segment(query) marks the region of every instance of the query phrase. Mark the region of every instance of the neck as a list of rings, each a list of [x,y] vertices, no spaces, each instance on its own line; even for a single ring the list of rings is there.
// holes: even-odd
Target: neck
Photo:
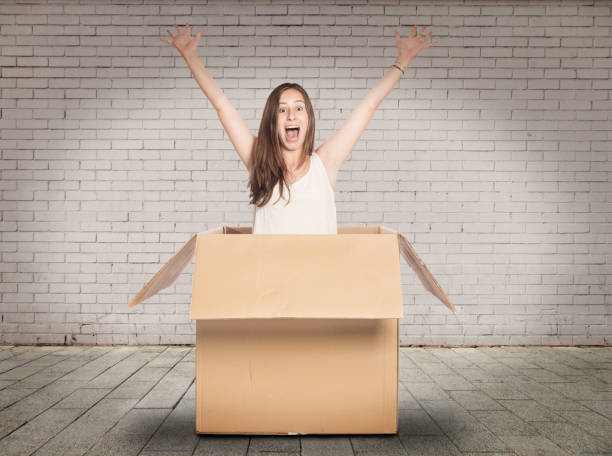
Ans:
[[[283,157],[286,165],[289,172],[293,172],[297,171],[297,170],[300,165],[300,161],[302,158],[302,149],[291,151],[283,150]]]

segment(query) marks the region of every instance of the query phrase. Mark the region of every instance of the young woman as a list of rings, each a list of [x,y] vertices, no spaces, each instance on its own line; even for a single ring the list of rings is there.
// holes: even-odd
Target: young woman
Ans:
[[[173,45],[182,55],[202,90],[216,110],[219,118],[241,160],[249,171],[250,203],[255,205],[253,228],[253,234],[275,233],[337,234],[334,188],[340,167],[347,158],[380,104],[399,80],[414,57],[421,51],[437,43],[426,43],[431,36],[431,32],[424,36],[425,26],[419,32],[415,24],[407,39],[401,39],[397,30],[395,34],[398,55],[383,76],[353,111],[337,132],[314,151],[314,137],[315,117],[311,102],[305,90],[297,84],[286,83],[275,88],[267,99],[257,137],[250,131],[239,114],[207,71],[196,53],[202,30],[192,38],[189,23],[183,31],[176,25],[177,35],[168,30],[172,41],[161,39],[165,43]]]

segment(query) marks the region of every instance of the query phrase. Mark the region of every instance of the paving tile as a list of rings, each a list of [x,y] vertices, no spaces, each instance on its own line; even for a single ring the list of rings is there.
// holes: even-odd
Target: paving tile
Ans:
[[[494,399],[530,399],[527,395],[516,388],[511,384],[500,382],[496,382],[494,383],[479,383],[478,388],[485,393],[490,397]]]
[[[430,376],[439,375],[455,375],[453,370],[452,370],[445,364],[441,362],[436,359],[435,361],[431,362],[425,362],[420,364],[419,366],[421,370]]]
[[[143,382],[145,381],[135,382],[131,382],[128,380],[116,388],[109,394],[108,398],[117,398],[140,399],[150,392],[152,388],[156,385],[156,381]]]
[[[300,437],[296,436],[252,436],[250,442],[248,449],[248,454],[255,454],[267,452],[272,452],[276,453],[280,452],[289,453],[300,452]]]
[[[0,410],[13,404],[17,402],[23,398],[35,392],[37,390],[30,388],[26,388],[18,384],[17,385],[11,386],[0,391]]]
[[[145,448],[145,451],[184,451],[193,452],[197,445],[199,440],[198,436],[195,432],[195,400],[183,398],[167,417],[160,427],[157,430]]]
[[[16,367],[0,375],[0,380],[21,380],[34,374],[44,368],[44,366],[39,366],[27,364],[20,366]]]
[[[131,355],[138,348],[134,347],[120,347],[109,351],[98,358],[92,360],[63,377],[62,380],[69,381],[89,381],[96,377],[123,359]]]
[[[516,456],[515,452],[511,450],[507,450],[509,451],[478,452],[464,452],[463,451],[462,456]]]
[[[31,388],[40,388],[49,384],[63,377],[74,370],[88,362],[87,360],[82,360],[66,359],[56,364],[48,367],[47,367],[26,378],[19,382],[20,385]]]
[[[541,382],[565,382],[568,380],[564,377],[560,376],[555,373],[542,368],[531,368],[527,369],[519,369],[518,372],[527,377],[536,381]]]
[[[196,360],[196,351],[195,347],[191,347],[183,359],[183,361],[190,362],[195,362]]]
[[[300,436],[301,448],[301,452],[302,456],[351,456],[354,454],[351,443],[349,438],[344,436]]]
[[[191,352],[191,348],[187,347],[167,347],[166,350],[161,353],[147,364],[148,367],[163,367],[172,368],[179,362],[187,355]]]
[[[427,412],[450,439],[461,451],[466,451],[487,452],[502,451],[507,449],[506,445],[473,416],[467,411],[454,401],[422,401],[423,406]]]
[[[458,368],[454,369],[457,373],[471,382],[497,382],[501,380],[493,377],[482,368],[478,366],[472,366],[474,367]]]
[[[10,358],[14,356],[14,353],[12,352],[13,346],[0,346],[0,361]]]
[[[88,456],[119,455],[125,456],[138,455],[150,439],[153,434],[157,429],[169,413],[169,409],[132,409],[124,416],[119,420],[115,427],[103,436],[87,454]]]
[[[421,401],[423,408],[428,414],[443,431],[447,433],[483,431],[487,429],[473,416],[456,402],[449,399],[450,400]]]
[[[410,392],[400,387],[398,393],[398,409],[421,409],[421,406],[411,394]]]
[[[484,430],[485,431],[465,432],[458,432],[447,434],[454,444],[463,452],[500,452],[508,449],[507,445],[490,431]]]
[[[510,368],[513,370],[528,370],[532,369],[539,370],[538,366],[523,357],[515,357],[501,356],[496,358],[497,361]]]
[[[517,375],[517,370],[512,367],[506,365],[498,362],[492,362],[488,363],[481,363],[477,365],[485,371],[486,375],[484,381],[503,381],[508,377]]]
[[[140,451],[139,456],[190,456],[192,455],[192,451],[174,451],[170,450],[166,451],[151,451],[145,450],[141,452]]]
[[[463,347],[452,348],[453,352],[460,355],[466,362],[474,363],[491,361],[489,360],[493,359],[481,350],[477,348]],[[466,365],[465,367],[470,367]]]
[[[404,356],[409,359],[413,362],[418,366],[424,363],[438,362],[438,360],[430,349],[426,348],[415,348],[410,349],[403,352]]]
[[[301,456],[301,452],[283,452],[285,451],[277,452],[257,452],[249,450],[247,453],[247,456]]]
[[[61,353],[72,353],[72,356],[45,368],[33,375],[21,381],[20,384],[32,388],[39,388],[49,384],[58,379],[62,379],[67,374],[72,372],[78,368],[104,355],[108,350],[105,351],[90,349],[88,350],[73,350],[69,351],[65,350],[60,350]]]
[[[91,447],[111,428],[119,421],[121,417],[129,411],[135,404],[135,400],[115,399],[103,399],[87,411],[38,450],[37,456],[52,455],[82,455]]]
[[[508,379],[505,383],[511,384],[515,388],[526,395],[530,398],[535,399],[555,397],[559,397],[559,393],[557,391],[553,390],[547,386],[540,384],[535,381],[530,379],[522,380],[515,377]]]
[[[501,436],[501,439],[520,456],[569,456],[569,453],[545,437],[537,435],[538,436]]]
[[[350,439],[355,455],[380,455],[382,454],[391,456],[394,455],[401,456],[406,455],[406,451],[398,437],[395,435],[389,435],[387,436],[351,436]]]
[[[400,361],[400,366],[398,374],[398,379],[402,381],[419,382],[427,381],[431,378],[423,371],[417,367],[403,368]]]
[[[583,405],[580,402],[565,398],[561,396],[548,396],[546,397],[540,397],[536,399],[536,402],[553,411],[571,410],[578,411],[588,411],[588,409]]]
[[[54,406],[54,408],[67,408],[88,409],[98,402],[112,390],[108,389],[87,388],[79,388]]]
[[[589,433],[599,438],[606,443],[612,448],[612,420],[592,411],[562,411],[558,413],[571,422],[577,425]]]
[[[3,374],[11,370],[42,357],[48,354],[48,351],[30,349],[32,347],[16,347],[11,350],[13,356],[4,359],[0,361],[0,373]],[[39,349],[43,347],[35,347]]]
[[[23,425],[27,422],[25,419],[15,418],[8,416],[0,416],[0,439],[4,438]]]
[[[581,370],[574,367],[568,366],[564,364],[562,360],[555,360],[547,359],[543,360],[539,359],[536,364],[541,367],[562,377],[564,377],[567,375],[579,375],[581,372]]]
[[[36,417],[0,441],[0,454],[7,456],[19,456],[33,453],[72,422],[80,415],[86,411],[82,409],[49,409]]]
[[[249,446],[250,436],[244,436],[204,435],[200,435],[197,447],[192,456],[242,456],[246,455]]]
[[[7,387],[15,383],[15,381],[11,380],[0,380],[0,390],[2,390]]]
[[[612,392],[593,391],[589,386],[583,383],[544,383],[544,385],[568,398],[580,401],[583,400],[587,401],[608,400],[612,400]]]
[[[138,382],[143,381],[153,381],[157,382],[162,378],[170,371],[171,367],[151,367],[149,362],[146,366],[140,369],[132,375],[129,379],[129,381],[134,381]]]
[[[0,347],[0,365],[10,379],[0,380],[0,454],[38,454],[141,455],[145,456],[225,454],[324,455],[444,454],[470,456],[572,454],[612,454],[612,374],[612,348],[493,347],[448,349],[442,348],[400,348],[399,429],[396,436],[225,436],[198,436],[195,432],[194,348],[190,347],[57,347]]]
[[[565,376],[568,382],[577,383],[585,386],[589,389],[594,392],[608,392],[612,391],[612,385],[605,382],[596,377],[594,373],[596,369],[591,369],[589,370],[585,370],[579,375],[571,375]]]
[[[564,422],[533,422],[533,424],[543,435],[556,444],[574,454],[612,452],[612,447],[606,444],[597,438],[587,433],[581,428],[572,423]]]
[[[44,356],[36,359],[28,363],[27,365],[37,367],[43,368],[52,366],[64,360],[69,357],[66,355],[59,355],[56,353],[60,350],[56,350],[51,353],[47,354]]]
[[[595,377],[603,382],[607,383],[608,385],[612,385],[612,369],[599,369],[592,372]]]
[[[508,411],[496,411],[474,411],[470,413],[474,416],[498,437],[505,435],[537,435],[538,433],[537,429]]]
[[[400,439],[408,455],[413,456],[458,456],[463,454],[458,449],[445,435],[433,436],[419,436],[401,435]]]
[[[195,376],[195,363],[189,362],[182,362],[176,364],[155,386],[137,405],[138,408],[172,408],[176,405],[192,383],[194,382]]]
[[[565,419],[532,400],[499,400],[499,403],[516,415],[526,421],[565,421]]]
[[[496,401],[492,399],[482,391],[451,391],[449,393],[451,397],[467,410],[503,410],[504,407]]]
[[[17,402],[0,411],[0,439],[24,423],[30,420],[46,410],[64,398],[83,385],[83,382],[71,382],[57,381],[52,384],[38,390]]]
[[[435,384],[430,382],[429,383],[419,382],[408,382],[402,381],[402,385],[408,390],[417,401],[426,400],[442,400],[449,399],[449,395],[441,388]]]
[[[590,409],[595,411],[604,416],[612,420],[612,401],[584,401],[581,403]]]
[[[134,354],[120,361],[90,381],[87,386],[94,388],[113,388],[120,384],[146,364],[149,361],[157,355],[155,353],[147,352],[135,352]]]
[[[399,424],[398,429],[398,435],[439,435],[443,433],[438,426],[424,410],[399,410],[398,415],[398,420]]]
[[[478,388],[476,386],[464,378],[457,374],[453,374],[451,375],[430,375],[431,379],[439,386],[446,391],[469,390],[475,390]]]
[[[473,362],[468,359],[464,358],[461,354],[463,349],[459,348],[455,349],[441,348],[430,348],[430,353],[445,364],[452,369],[460,368],[464,368],[473,366]]]

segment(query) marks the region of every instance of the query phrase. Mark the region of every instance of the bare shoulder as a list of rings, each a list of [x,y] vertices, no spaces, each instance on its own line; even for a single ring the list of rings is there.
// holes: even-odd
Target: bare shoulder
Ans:
[[[331,185],[334,190],[335,188],[336,182],[339,169],[335,164],[330,153],[323,148],[319,147],[315,152],[321,160],[325,168]]]

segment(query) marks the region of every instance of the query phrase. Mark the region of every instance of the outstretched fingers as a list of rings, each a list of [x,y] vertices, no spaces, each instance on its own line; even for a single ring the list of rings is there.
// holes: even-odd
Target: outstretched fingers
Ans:
[[[424,42],[422,43],[424,43],[431,38],[432,34],[432,32],[429,32],[422,41]]]
[[[167,31],[167,32],[173,40],[176,38],[168,28]],[[171,41],[165,40],[160,38],[161,41],[168,44],[172,45],[174,43]]]

